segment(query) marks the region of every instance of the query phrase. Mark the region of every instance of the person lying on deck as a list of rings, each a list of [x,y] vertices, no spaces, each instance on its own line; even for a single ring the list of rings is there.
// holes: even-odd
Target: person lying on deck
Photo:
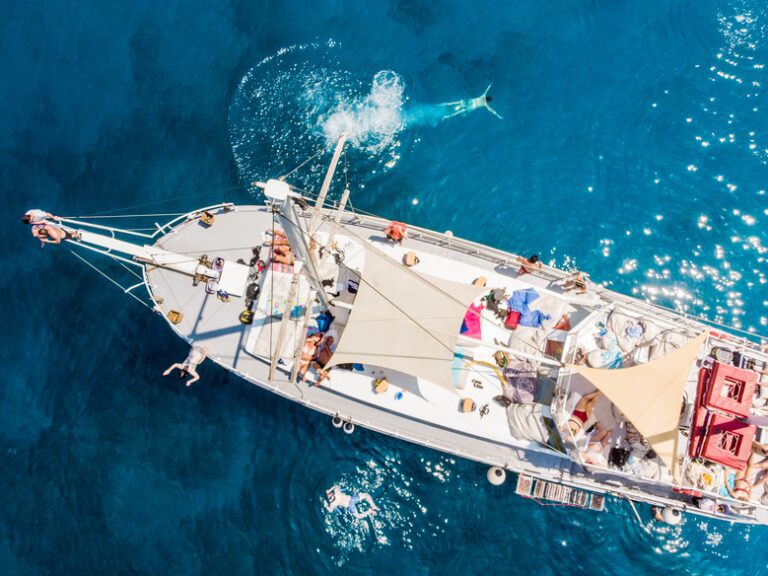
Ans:
[[[753,475],[761,470],[768,469],[768,458],[758,462],[759,456],[767,450],[768,446],[757,443],[753,443],[753,451],[745,468],[736,472],[733,488],[727,480],[725,486],[728,492],[734,499],[749,502],[752,498],[752,489],[768,482],[768,473],[764,473],[760,480],[753,479]]]
[[[271,241],[270,241],[273,246],[284,245],[289,245],[288,239],[286,235],[283,231],[278,229],[273,232]]]
[[[613,431],[612,429],[603,429],[600,423],[596,423],[594,429],[594,433],[590,436],[585,450],[582,451],[582,456],[585,463],[598,466],[607,467],[607,462],[603,452],[610,442]]]
[[[329,371],[324,369],[331,358],[335,349],[333,336],[327,335],[319,347],[313,365],[318,373],[317,385],[320,385],[321,382],[326,379],[330,380]]]
[[[576,405],[568,422],[568,426],[574,438],[581,432],[586,422],[591,418],[595,403],[603,393],[597,389],[596,391],[586,394],[581,397]]]
[[[306,374],[311,364],[317,353],[318,345],[322,339],[322,333],[318,332],[311,335],[306,338],[300,359],[300,364],[298,372],[302,382],[305,382],[306,378]]]
[[[272,258],[275,262],[286,265],[293,265],[295,262],[295,257],[289,245],[276,245],[273,249],[273,254]]]

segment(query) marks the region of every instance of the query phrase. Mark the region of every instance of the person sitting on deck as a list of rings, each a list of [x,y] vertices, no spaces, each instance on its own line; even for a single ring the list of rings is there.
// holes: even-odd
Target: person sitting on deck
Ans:
[[[36,209],[31,209],[26,212],[22,218],[23,223],[32,225],[35,224],[44,223],[47,218],[56,219],[58,218],[51,213]]]
[[[533,272],[542,268],[542,264],[537,254],[533,254],[527,259],[521,256],[516,259],[520,263],[520,267],[518,272],[518,276]]]
[[[318,373],[317,386],[326,378],[330,380],[330,376],[328,375],[328,371],[324,369],[327,364],[330,360],[335,350],[334,341],[334,337],[330,335],[327,335],[318,348],[313,365]]]
[[[187,357],[183,363],[173,363],[168,369],[163,372],[163,376],[167,376],[175,369],[179,369],[179,379],[182,379],[189,375],[193,376],[185,383],[187,387],[197,381],[200,377],[196,370],[198,365],[206,359],[207,353],[203,347],[195,345],[191,349]]]
[[[326,491],[327,502],[323,503],[325,508],[328,512],[339,511],[346,511],[359,520],[376,514],[379,510],[372,498],[368,493],[363,492],[355,494],[351,496],[344,493],[338,485],[335,485]],[[366,502],[369,506],[363,513],[358,510],[357,505],[362,502]]]
[[[396,221],[391,221],[388,225],[385,230],[385,232],[387,239],[402,245],[407,237],[407,227],[404,223]]]
[[[577,271],[572,273],[570,277],[566,279],[562,286],[565,291],[576,290],[576,294],[587,294],[587,274]]]
[[[581,397],[576,405],[568,422],[569,429],[574,438],[581,432],[585,424],[591,418],[595,403],[603,393],[597,389],[596,391],[586,394]]]
[[[298,374],[301,378],[302,383],[306,380],[306,373],[315,357],[317,353],[318,344],[322,340],[323,336],[321,332],[317,332],[307,336],[301,354]]]

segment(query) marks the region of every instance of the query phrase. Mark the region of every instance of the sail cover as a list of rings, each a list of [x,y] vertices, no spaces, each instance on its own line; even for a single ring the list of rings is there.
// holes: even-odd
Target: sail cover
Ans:
[[[706,336],[706,331],[666,356],[648,363],[623,369],[597,369],[584,366],[570,366],[573,370],[587,379],[604,394],[618,408],[646,439],[677,479],[678,473],[676,466],[678,455],[678,428],[684,392],[690,372]]]
[[[444,280],[420,274],[366,243],[364,268],[352,311],[328,366],[349,363],[360,363],[397,371],[423,378],[453,391],[452,372],[455,349],[463,319],[471,302],[488,288]]]

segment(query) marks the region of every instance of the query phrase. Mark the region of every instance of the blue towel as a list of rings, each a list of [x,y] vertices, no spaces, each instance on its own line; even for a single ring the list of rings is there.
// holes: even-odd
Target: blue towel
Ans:
[[[508,300],[507,304],[509,309],[519,312],[522,314],[527,311],[529,304],[539,298],[539,294],[532,288],[525,289],[514,291],[512,295]]]
[[[544,313],[539,310],[531,310],[527,309],[522,313],[519,321],[519,325],[524,326],[538,328],[542,326],[543,321],[551,319],[550,315]]]
[[[529,304],[538,299],[540,295],[532,288],[515,290],[507,302],[508,308],[521,314],[519,325],[524,326],[538,328],[542,326],[542,322],[551,318],[550,316],[538,310],[529,310]]]

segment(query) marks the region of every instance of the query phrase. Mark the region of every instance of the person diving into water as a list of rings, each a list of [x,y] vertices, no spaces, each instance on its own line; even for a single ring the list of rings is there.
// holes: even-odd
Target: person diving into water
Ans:
[[[377,513],[379,509],[375,504],[371,496],[366,492],[357,493],[351,496],[344,493],[338,485],[335,485],[326,491],[327,502],[322,503],[328,512],[338,511],[339,512],[346,511],[359,520]],[[362,502],[366,502],[369,505],[365,511],[360,511],[357,506]]]
[[[441,119],[445,120],[457,116],[466,114],[474,110],[484,108],[499,119],[503,118],[488,104],[492,101],[492,97],[488,93],[492,86],[492,82],[487,88],[483,94],[479,97],[452,102],[443,103],[441,106],[447,107],[450,111]]]

